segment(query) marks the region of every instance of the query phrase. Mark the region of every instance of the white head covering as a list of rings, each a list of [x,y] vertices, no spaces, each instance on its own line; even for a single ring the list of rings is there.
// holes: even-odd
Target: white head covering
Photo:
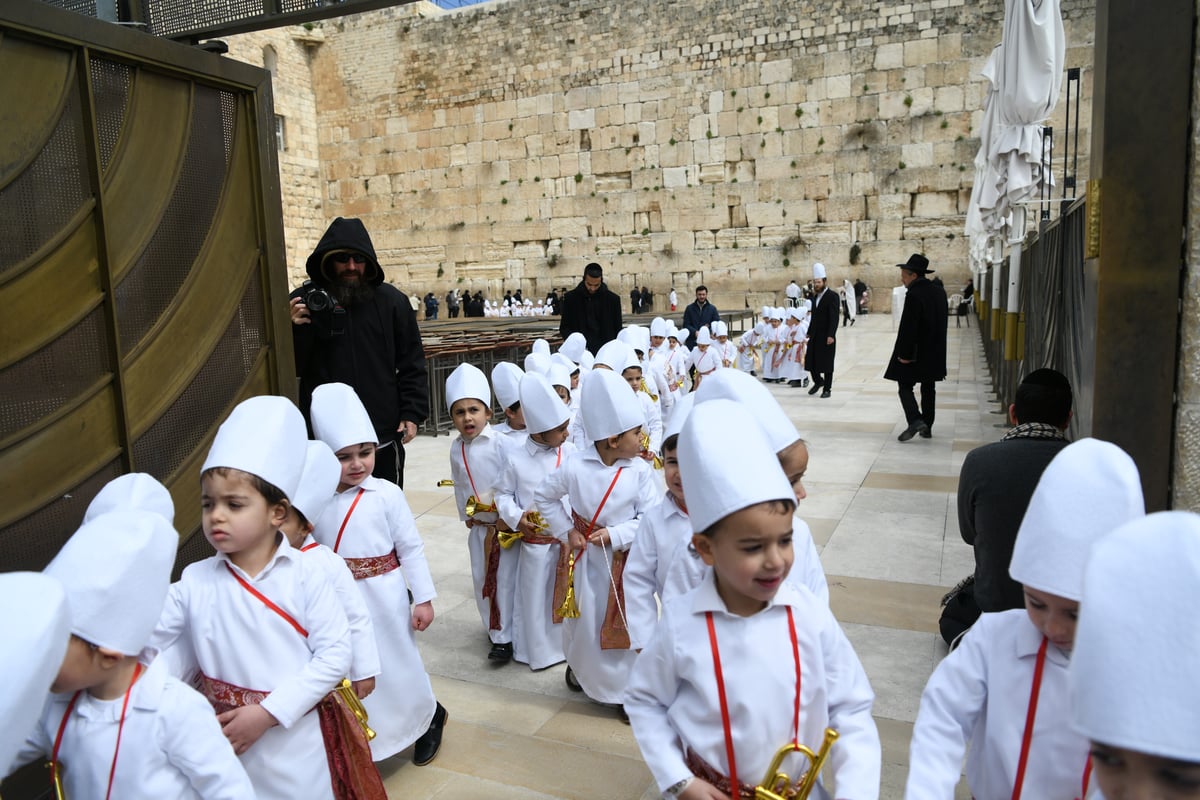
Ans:
[[[378,438],[367,412],[360,399],[351,387],[342,383],[321,384],[313,391],[310,417],[315,438],[320,439],[334,452],[350,446],[365,443],[378,443]]]
[[[1200,515],[1174,510],[1152,514],[1128,523],[1096,543],[1086,566],[1081,607],[1069,672],[1072,715],[1075,728],[1087,738],[1113,746],[1171,759],[1200,763],[1200,705],[1197,701],[1196,677],[1200,669],[1200,629],[1187,615],[1200,604]]]
[[[800,308],[796,307],[789,307],[787,310],[787,316],[800,322],[803,316],[803,312]]]
[[[543,338],[538,338],[533,341],[532,346],[532,353],[539,353],[547,356],[551,355],[549,344],[547,340]],[[539,299],[539,304],[542,302]]]
[[[12,772],[13,760],[24,745],[28,734],[32,731],[46,702],[46,696],[63,661],[70,633],[69,609],[63,586],[55,577],[33,572],[0,573],[0,640],[5,644],[0,653],[0,675],[4,688],[0,696],[0,775]]]
[[[697,333],[696,340],[697,345],[710,345],[714,342],[707,326],[702,326]]]
[[[490,308],[491,308],[492,304],[490,300],[489,299],[485,299],[484,301],[484,305],[485,309]]]
[[[687,328],[677,328],[672,321],[667,334],[668,338],[674,338],[682,344],[687,339],[689,332]]]
[[[605,370],[595,370],[582,385],[580,409],[585,429],[592,440],[597,441],[621,434],[632,429],[640,427],[645,421],[641,403],[618,372]]]
[[[590,351],[584,350],[581,355],[579,365],[582,371],[590,371],[594,365],[594,356]]]
[[[169,524],[173,524],[175,511],[172,497],[167,489],[154,477],[145,473],[127,473],[116,478],[106,484],[90,503],[84,515],[83,522],[88,522],[100,515],[115,510],[145,510],[157,513],[164,517]]]
[[[811,313],[812,309],[812,299],[804,299],[804,308],[807,313]]]
[[[715,337],[728,336],[728,326],[726,322],[722,320],[718,320],[712,323],[712,335]]]
[[[825,266],[819,262],[813,263],[813,280],[819,279],[823,280],[827,278]]]
[[[666,337],[669,329],[667,321],[663,317],[659,316],[654,318],[651,322],[649,330],[650,335],[654,337]]]
[[[575,363],[579,364],[586,349],[586,337],[580,332],[576,331],[567,336],[563,343],[559,348],[559,352],[565,355]]]
[[[561,386],[570,391],[570,374],[564,366],[556,363],[552,365],[546,376],[550,386]]]
[[[632,349],[636,349],[637,335],[634,326],[628,326],[621,329],[618,333],[617,340],[626,344]]]
[[[458,365],[446,380],[446,401],[448,410],[459,400],[466,398],[479,399],[486,407],[491,405],[491,391],[486,377],[480,369],[471,364],[465,362]]]
[[[494,367],[491,375],[494,392],[497,399],[503,408],[507,409],[516,404],[520,399],[519,385],[524,373],[519,367],[509,362],[499,362]]]
[[[770,318],[773,311],[772,307],[764,305],[761,311],[761,316],[764,318]]]
[[[614,339],[601,347],[595,358],[595,364],[607,366],[619,374],[633,362],[638,361],[631,347],[625,343]]]
[[[527,429],[532,433],[540,434],[555,429],[570,418],[570,409],[562,401],[547,378],[536,372],[523,377],[519,386],[520,399],[525,418]]]
[[[1086,438],[1069,445],[1058,453],[1044,471],[1031,498],[1015,543],[1009,573],[1014,580],[1038,590],[1076,601],[1081,599],[1084,567],[1092,544],[1099,538],[1124,524],[1145,514],[1143,494],[1138,470],[1132,459],[1116,445],[1091,438]]]
[[[551,364],[551,360],[549,355],[532,352],[525,357],[524,362],[525,372],[536,372],[544,375]]]
[[[649,330],[646,326],[636,325],[631,327],[631,330],[635,332],[635,337],[634,341],[630,343],[635,351],[640,351],[644,356],[648,355],[651,347]]]
[[[703,404],[716,399],[736,400],[749,410],[747,417],[758,421],[775,453],[780,452],[801,438],[794,425],[767,388],[755,378],[739,370],[723,369],[706,376],[697,392],[697,404]]]
[[[137,655],[143,650],[161,615],[166,598],[178,542],[178,534],[160,514],[147,511],[114,511],[97,517],[77,530],[43,572],[62,583],[70,609],[71,633],[93,644],[131,656]]]
[[[685,422],[694,406],[696,399],[696,393],[688,393],[674,403],[664,429],[662,438],[664,442],[669,438],[680,433]]]
[[[304,467],[299,486],[291,500],[294,507],[299,510],[310,523],[315,523],[335,496],[341,475],[341,465],[333,451],[324,441],[308,441]]]
[[[231,468],[255,475],[279,489],[289,498],[294,494],[303,468],[307,439],[307,427],[300,412],[291,401],[283,397],[263,395],[249,398],[238,404],[219,429],[202,468],[202,472],[217,467]],[[373,429],[368,440],[373,441],[375,436]]]
[[[767,328],[768,327],[765,322],[760,322],[755,325],[754,330],[755,333],[760,336],[764,335]]]
[[[717,399],[696,404],[684,423],[679,437],[678,456],[684,492],[688,502],[689,517],[695,531],[702,532],[736,511],[770,500],[795,500],[795,495],[761,428],[752,424],[731,424],[730,420],[742,420],[754,415],[752,410],[731,400]]]
[[[580,368],[577,362],[573,361],[568,357],[560,352],[552,355],[552,368],[556,365],[565,369],[568,376],[572,373],[579,371]]]

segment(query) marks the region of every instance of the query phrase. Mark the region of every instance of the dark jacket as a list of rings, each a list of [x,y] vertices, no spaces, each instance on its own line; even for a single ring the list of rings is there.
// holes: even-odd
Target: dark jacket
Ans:
[[[941,381],[946,377],[947,298],[944,290],[921,276],[909,285],[891,359],[884,374],[885,379],[906,383]],[[900,357],[915,363],[900,364]]]
[[[385,283],[371,240],[361,220],[338,218],[331,224],[307,262],[307,272],[314,283],[327,288],[333,285],[331,276],[322,269],[325,254],[335,250],[351,249],[367,255],[369,264],[363,275],[376,291],[369,300],[345,308],[344,333],[328,338],[317,337],[313,324],[292,325],[296,368],[300,383],[300,408],[308,419],[313,388],[324,383],[342,382],[351,386],[362,400],[382,444],[393,440],[401,421],[423,422],[428,415],[429,403],[425,357],[416,318],[407,296],[392,285]],[[292,292],[293,297],[303,294],[303,288]]]
[[[694,301],[685,308],[682,323],[683,327],[688,328],[689,334],[685,345],[690,348],[696,348],[696,335],[701,327],[708,325],[711,332],[711,324],[720,319],[719,311],[710,301],[701,306]]]
[[[837,292],[826,284],[826,290],[813,298],[813,308],[808,331],[808,341],[805,359],[805,367],[809,372],[826,374],[833,372],[836,352],[836,338],[838,330],[841,303]],[[834,337],[835,341],[831,344],[826,344],[828,337]]]
[[[564,339],[574,332],[581,332],[585,337],[588,350],[594,354],[606,343],[616,338],[622,327],[621,299],[604,284],[593,294],[589,294],[582,280],[577,286],[565,294],[561,305],[560,334]]]

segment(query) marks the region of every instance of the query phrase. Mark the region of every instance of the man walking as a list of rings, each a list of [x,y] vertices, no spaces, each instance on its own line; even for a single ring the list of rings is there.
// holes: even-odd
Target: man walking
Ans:
[[[799,307],[802,292],[801,288],[793,278],[785,289],[785,294],[787,298],[789,307]]]
[[[686,346],[693,350],[696,346],[696,336],[701,327],[710,325],[710,333],[712,323],[720,319],[719,311],[707,299],[707,286],[699,285],[695,293],[695,301],[686,307],[683,316],[683,326],[689,330]]]
[[[829,289],[824,264],[813,263],[813,287],[812,314],[809,326],[805,367],[812,376],[812,385],[807,394],[812,395],[821,390],[821,398],[830,398],[832,384],[840,308],[840,299],[837,293]]]
[[[946,377],[947,298],[944,290],[925,277],[932,272],[927,258],[919,254],[912,254],[906,263],[897,265],[901,270],[901,279],[907,290],[894,349],[884,377],[897,382],[900,401],[904,411],[908,427],[898,437],[899,441],[908,441],[918,434],[923,438],[930,438],[935,417],[936,383]],[[914,386],[921,383],[921,400],[919,408],[914,395]]]
[[[622,327],[621,297],[610,291],[603,281],[602,265],[592,262],[585,267],[583,279],[575,288],[567,292],[563,297],[560,324],[560,334],[564,340],[573,332],[583,333],[587,343],[587,349],[594,354],[606,343],[616,338]]]

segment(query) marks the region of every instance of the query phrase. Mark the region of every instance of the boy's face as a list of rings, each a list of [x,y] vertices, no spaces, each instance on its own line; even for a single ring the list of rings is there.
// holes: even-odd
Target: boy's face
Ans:
[[[529,435],[535,442],[546,446],[550,448],[557,448],[561,446],[567,438],[569,419],[557,427],[544,432]]]
[[[1061,650],[1068,652],[1072,651],[1079,607],[1079,603],[1047,592],[1043,592],[1026,585],[1024,591],[1027,614],[1034,625],[1050,642]]]
[[[341,492],[361,484],[372,473],[375,466],[375,455],[376,447],[374,443],[360,443],[339,449],[335,454],[341,466],[341,476],[337,491]]]
[[[657,349],[661,348],[666,337],[660,336],[651,336],[651,344],[652,348]]]
[[[1142,798],[1157,800],[1194,800],[1200,797],[1200,764],[1155,756],[1092,742],[1091,755],[1095,779],[1104,797],[1110,800],[1137,800]]]
[[[505,414],[507,422],[513,430],[526,430],[526,425],[523,412],[523,408],[519,408],[514,411],[510,409],[505,409]]]
[[[299,514],[294,507],[289,507],[286,518],[280,529],[284,534],[293,548],[301,547],[308,534],[313,530],[313,525],[302,521]]]
[[[640,426],[622,433],[617,436],[609,438],[608,442],[613,455],[617,458],[635,458],[642,452],[641,431]]]
[[[569,405],[571,397],[570,392],[565,386],[553,386],[553,388],[564,404]],[[572,380],[573,385],[576,382],[574,378]]]
[[[668,491],[682,508],[685,504],[682,483],[677,455],[677,449],[673,448],[669,449],[663,448],[663,461],[664,477]]]
[[[226,477],[213,472],[202,478],[202,528],[208,542],[219,552],[231,555],[257,548],[268,548],[274,545],[276,532],[280,529],[287,515],[288,503],[270,504],[245,475],[231,472]]]
[[[622,376],[635,392],[641,391],[642,383],[642,371],[640,367],[630,367],[622,372]]]
[[[70,637],[66,654],[55,679],[50,688],[51,693],[73,693],[77,691],[88,689],[101,683],[109,676],[104,665],[106,660],[112,660],[106,652],[73,634]]]
[[[570,374],[570,389],[573,391],[578,389],[580,377],[580,371],[576,370]]]
[[[469,441],[475,438],[483,429],[486,425],[490,416],[490,410],[481,400],[473,398],[463,398],[453,403],[450,410],[453,424],[463,440]]]
[[[705,563],[712,566],[716,575],[718,591],[730,612],[742,616],[749,616],[762,610],[775,595],[789,572],[794,561],[792,515],[767,504],[758,504],[733,513],[719,522],[711,536],[695,535],[691,541]]]
[[[805,499],[807,495],[802,483],[803,478],[807,469],[809,459],[807,447],[802,441],[797,441],[787,447],[778,454],[780,465],[793,489],[797,503]]]
[[[717,335],[717,341],[722,345],[726,344],[728,340],[728,335]]]

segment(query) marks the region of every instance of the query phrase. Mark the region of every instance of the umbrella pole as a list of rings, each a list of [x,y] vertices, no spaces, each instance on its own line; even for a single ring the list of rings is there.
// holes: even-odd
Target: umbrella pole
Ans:
[[[1020,360],[1020,355],[1017,351],[1017,337],[1019,312],[1020,272],[1025,226],[1026,209],[1020,205],[1013,209],[1013,218],[1009,230],[1010,259],[1008,279],[1008,295],[1006,309],[1004,333],[1005,353],[1005,360],[1012,361]]]
[[[990,323],[989,332],[991,340],[1002,340],[1002,307],[1000,279],[1001,271],[999,267],[1003,260],[1003,242],[997,235],[993,240],[993,258],[991,264],[991,298],[989,312]]]

